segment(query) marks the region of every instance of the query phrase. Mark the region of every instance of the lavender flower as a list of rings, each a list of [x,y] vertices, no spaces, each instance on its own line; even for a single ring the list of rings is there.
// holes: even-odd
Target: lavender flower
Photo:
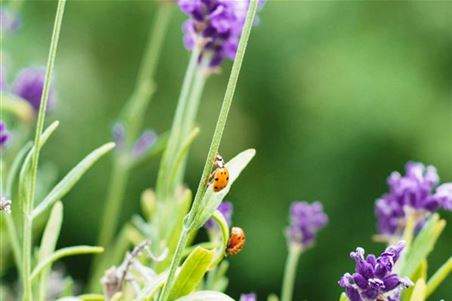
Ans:
[[[304,248],[312,246],[314,242],[317,232],[324,227],[325,227],[328,222],[328,216],[324,213],[322,204],[318,201],[311,204],[304,201],[296,201],[291,204],[290,213],[290,225],[287,232],[290,243],[298,245]]]
[[[344,289],[350,301],[374,301],[378,300],[397,301],[400,299],[400,293],[403,288],[406,288],[414,284],[409,279],[400,277],[392,271],[396,262],[399,258],[401,253],[405,246],[405,242],[402,241],[393,246],[389,246],[377,259],[373,254],[368,255],[366,259],[364,256],[364,249],[358,247],[355,252],[351,252],[350,257],[356,261],[355,272],[353,275],[347,273],[342,277],[338,283]]]
[[[240,301],[256,301],[257,299],[256,295],[254,293],[251,293],[247,294],[242,294],[240,297]]]
[[[250,0],[239,0],[235,1],[225,0],[179,0],[179,5],[182,11],[191,18],[185,22],[183,26],[185,47],[190,50],[196,47],[202,47],[201,57],[210,57],[209,64],[210,67],[215,67],[220,65],[225,58],[233,60],[237,50],[241,33],[245,20]],[[261,7],[264,1],[260,0]]]
[[[11,212],[11,201],[3,197],[0,197],[0,212],[5,212],[3,213],[10,214]]]
[[[153,146],[157,139],[157,136],[155,132],[151,130],[147,130],[143,132],[143,133],[137,140],[134,145],[133,148],[132,152],[134,157],[136,157],[136,158],[141,156],[145,153]]]
[[[15,80],[12,91],[13,93],[29,102],[32,107],[37,111],[39,110],[44,85],[46,69],[45,68],[37,67],[30,67],[22,70]],[[47,110],[53,107],[55,100],[55,91],[52,86],[49,91]]]
[[[230,225],[232,224],[233,204],[232,203],[228,201],[224,201],[219,205],[218,210],[222,213],[225,218],[226,222]],[[205,228],[209,230],[218,229],[218,227],[215,222],[211,219],[210,219],[205,223]]]
[[[7,33],[11,33],[16,32],[20,25],[20,19],[18,15],[14,12],[11,10],[4,7],[0,7],[0,32],[2,35]]]
[[[375,209],[378,220],[378,229],[381,234],[392,236],[401,236],[405,223],[407,212],[410,212],[418,217],[417,223],[420,225],[424,222],[427,215],[438,210],[441,207],[447,210],[452,210],[452,191],[451,187],[452,183],[445,184],[435,189],[439,182],[439,178],[435,167],[431,166],[424,166],[422,163],[410,162],[406,164],[406,173],[403,177],[399,172],[393,172],[388,179],[389,192],[376,201],[376,205]]]
[[[0,119],[0,150],[4,148],[4,147],[8,141],[10,137],[10,135],[7,129],[6,124],[2,121]]]

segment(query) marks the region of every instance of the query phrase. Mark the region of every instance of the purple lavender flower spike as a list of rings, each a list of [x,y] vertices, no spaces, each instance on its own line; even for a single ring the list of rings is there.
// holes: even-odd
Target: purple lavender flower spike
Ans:
[[[29,102],[36,112],[37,110],[38,112],[41,101],[41,98],[43,91],[46,71],[45,68],[37,67],[30,67],[22,70],[15,80],[12,91],[13,93]],[[51,84],[49,92],[47,105],[47,109],[51,109],[55,102],[55,91]]]
[[[0,30],[1,34],[13,33],[17,31],[20,25],[20,19],[18,15],[16,13],[9,9],[1,6],[0,11]]]
[[[7,129],[6,124],[2,121],[0,119],[0,150],[3,149],[10,138],[10,135]]]
[[[328,222],[328,216],[323,211],[323,207],[321,203],[317,201],[310,204],[304,201],[294,201],[290,208],[290,225],[287,232],[290,243],[299,245],[304,248],[307,248],[312,246],[315,240],[316,235],[319,230],[325,227]]]
[[[225,219],[229,226],[230,225],[232,224],[233,204],[228,201],[224,201],[219,205],[218,210],[224,215]],[[205,223],[205,228],[209,230],[218,229],[218,227],[215,222],[211,219],[210,219]]]
[[[382,235],[401,237],[405,223],[405,219],[408,211],[418,216],[417,225],[416,229],[421,229],[426,217],[440,208],[448,210],[452,210],[452,192],[447,183],[436,188],[439,182],[439,177],[435,167],[431,166],[425,166],[421,163],[413,162],[409,162],[406,166],[406,172],[404,176],[397,172],[393,172],[388,179],[389,192],[376,201],[375,211],[378,221],[378,230]]]
[[[378,258],[371,254],[365,257],[364,249],[358,247],[355,252],[351,252],[350,257],[356,261],[354,274],[347,273],[340,279],[338,283],[345,291],[350,301],[368,301],[385,300],[400,301],[400,291],[414,284],[409,279],[399,277],[393,270],[394,266],[405,246],[405,242],[401,241],[395,245],[389,246]]]
[[[226,59],[234,59],[237,49],[238,43],[245,20],[250,1],[248,0],[239,0],[235,1],[225,0],[178,0],[181,10],[191,18],[184,23],[183,27],[185,47],[190,50],[200,44],[202,48],[201,57],[210,57],[209,66],[213,68],[220,65]],[[260,9],[263,5],[264,1],[261,0],[259,4]]]
[[[157,139],[157,136],[155,132],[151,130],[147,130],[143,132],[143,133],[136,141],[132,151],[133,155],[135,158],[139,157],[145,153],[153,146]]]
[[[247,294],[242,294],[240,297],[240,301],[256,301],[257,299],[256,295],[254,293],[251,293]]]

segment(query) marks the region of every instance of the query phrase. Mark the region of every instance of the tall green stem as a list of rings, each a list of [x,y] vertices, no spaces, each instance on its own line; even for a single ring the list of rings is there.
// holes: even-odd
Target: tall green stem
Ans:
[[[198,216],[201,199],[205,191],[207,181],[212,165],[212,159],[218,151],[221,140],[226,123],[228,114],[230,109],[244,56],[251,30],[257,10],[258,4],[258,0],[251,0],[239,44],[237,52],[232,68],[220,113],[206,161],[202,176],[200,181],[193,205],[186,218],[186,222],[183,227],[176,251],[173,256],[170,267],[169,274],[158,300],[163,301],[167,300],[171,289],[174,283],[174,278],[178,267],[182,258],[183,251],[189,234],[193,227],[195,220]]]
[[[290,245],[289,248],[288,256],[286,260],[282,289],[281,297],[281,301],[291,301],[293,293],[294,285],[296,274],[298,262],[302,249],[296,245]]]
[[[127,144],[132,145],[137,137],[142,126],[146,110],[152,98],[152,95],[155,90],[155,75],[164,40],[168,29],[173,9],[173,4],[162,1],[159,6],[156,16],[150,30],[146,48],[140,66],[135,87],[130,99],[124,109],[123,116],[127,131]],[[98,245],[106,247],[110,245],[117,227],[121,206],[121,202],[124,196],[130,172],[130,162],[124,153],[119,153],[114,159],[112,173],[110,181],[109,188],[98,241]],[[99,279],[105,267],[102,265],[101,254],[94,259],[90,285],[93,290],[98,285]]]
[[[23,286],[24,290],[23,295],[23,300],[27,301],[32,299],[32,287],[30,279],[31,267],[32,230],[32,221],[31,212],[33,208],[35,192],[36,180],[40,149],[39,147],[41,135],[43,130],[51,81],[59,38],[66,0],[59,0],[55,20],[51,41],[47,65],[43,90],[37,121],[34,143],[35,147],[35,151],[33,152],[32,161],[30,172],[30,186],[28,191],[28,195],[24,201],[24,206],[23,249],[22,255],[23,257],[22,264]]]
[[[173,121],[167,146],[164,152],[159,170],[156,187],[157,199],[161,202],[167,199],[169,192],[167,180],[171,172],[171,166],[172,160],[176,155],[178,145],[180,142],[180,136],[181,126],[183,119],[183,115],[186,109],[189,98],[189,94],[192,86],[194,76],[197,69],[198,60],[200,53],[200,47],[194,47],[184,78],[181,91],[179,97],[175,115]]]

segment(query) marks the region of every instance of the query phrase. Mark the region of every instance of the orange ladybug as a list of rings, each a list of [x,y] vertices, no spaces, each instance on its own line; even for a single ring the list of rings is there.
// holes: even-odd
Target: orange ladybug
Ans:
[[[222,157],[223,156],[221,156],[217,154],[214,161],[214,164],[216,168],[210,177],[210,182],[213,183],[213,188],[215,192],[219,192],[227,186],[229,182],[229,171],[225,165],[225,163]]]
[[[229,257],[235,255],[240,252],[243,248],[246,240],[245,234],[242,228],[238,227],[233,227],[231,230],[231,235],[227,245],[226,253]]]

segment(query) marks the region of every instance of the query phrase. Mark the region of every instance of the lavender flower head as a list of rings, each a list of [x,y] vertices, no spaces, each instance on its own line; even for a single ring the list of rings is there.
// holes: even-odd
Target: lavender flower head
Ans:
[[[388,178],[389,192],[376,201],[376,205],[375,209],[378,222],[378,230],[381,234],[391,236],[401,236],[405,223],[407,212],[414,214],[418,217],[418,225],[422,225],[428,215],[436,211],[441,208],[448,210],[452,210],[452,183],[447,183],[437,187],[440,180],[435,167],[431,166],[425,166],[421,163],[413,162],[406,163],[406,172],[404,176],[397,172],[393,172]]]
[[[287,232],[288,238],[291,244],[299,245],[303,248],[307,248],[312,246],[315,240],[317,232],[321,229],[325,227],[328,222],[328,216],[323,211],[323,207],[321,203],[317,201],[310,204],[304,201],[296,201],[291,204],[290,211],[290,225]]]
[[[6,124],[2,121],[0,119],[0,150],[3,149],[10,138],[10,135],[7,129]]]
[[[13,11],[9,9],[4,7],[0,7],[0,32],[2,35],[8,33],[12,33],[16,32],[20,25],[20,19],[18,15]]]
[[[231,202],[227,201],[223,201],[219,206],[217,209],[222,213],[225,218],[226,222],[230,225],[232,224],[233,204]],[[205,228],[208,230],[214,230],[218,229],[218,227],[216,223],[211,219],[210,219],[205,223]]]
[[[46,72],[45,68],[37,67],[30,67],[22,70],[15,80],[12,90],[13,93],[27,101],[28,101],[35,111],[38,111],[40,106],[44,85]],[[47,105],[47,109],[51,109],[55,102],[55,89],[51,86],[49,92]]]
[[[201,56],[210,56],[209,67],[216,67],[220,65],[224,59],[234,59],[237,50],[240,37],[245,20],[250,0],[238,0],[234,1],[228,0],[178,0],[181,10],[191,18],[185,22],[183,26],[185,47],[190,50],[201,45],[202,49]],[[262,6],[264,1],[261,0],[259,5]]]
[[[254,293],[251,293],[247,294],[242,294],[240,297],[240,301],[256,301],[257,299],[256,295]]]
[[[396,301],[400,301],[400,294],[401,290],[414,284],[409,279],[400,277],[392,271],[405,246],[405,242],[402,241],[393,246],[389,246],[377,259],[374,254],[369,254],[366,259],[364,256],[364,249],[358,247],[355,252],[351,252],[350,257],[356,261],[355,272],[353,275],[347,273],[342,277],[338,283],[344,289],[350,301],[374,301],[379,300]]]

